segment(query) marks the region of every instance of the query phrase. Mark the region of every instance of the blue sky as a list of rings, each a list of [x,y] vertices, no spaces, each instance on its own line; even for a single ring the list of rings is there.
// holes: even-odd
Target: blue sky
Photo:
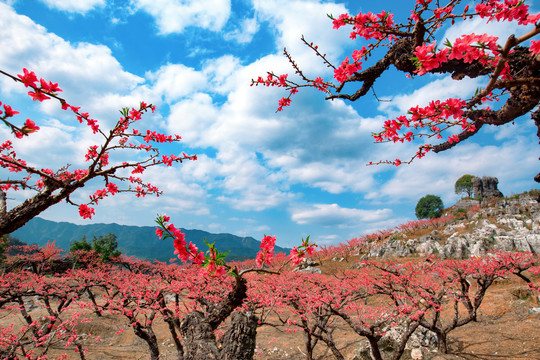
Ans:
[[[515,125],[496,128],[484,127],[479,134],[448,152],[429,156],[408,166],[365,166],[371,160],[406,158],[415,152],[415,145],[374,144],[370,134],[380,129],[384,120],[406,112],[409,107],[434,100],[471,95],[483,82],[476,80],[456,82],[443,75],[410,79],[391,71],[375,84],[377,96],[390,102],[377,102],[373,95],[356,102],[324,101],[320,91],[302,91],[284,112],[275,113],[278,99],[286,94],[275,88],[250,87],[250,80],[268,72],[293,73],[282,53],[285,46],[308,74],[332,78],[330,71],[299,41],[302,35],[319,46],[336,64],[365,43],[348,39],[348,29],[334,30],[326,14],[391,11],[407,17],[414,1],[378,1],[375,5],[362,2],[229,0],[135,0],[125,1],[83,0],[0,1],[0,69],[19,74],[25,66],[41,77],[59,83],[69,104],[79,105],[105,126],[116,121],[120,107],[135,106],[142,100],[159,106],[156,115],[143,117],[146,127],[183,136],[182,144],[164,151],[197,154],[200,160],[177,167],[147,171],[146,178],[166,192],[162,197],[139,199],[125,194],[101,201],[91,222],[80,218],[76,208],[61,203],[41,214],[44,219],[82,223],[116,223],[132,225],[152,225],[156,214],[168,214],[177,226],[260,238],[265,234],[277,235],[279,245],[292,246],[308,235],[320,245],[332,244],[414,219],[414,208],[419,198],[427,194],[439,195],[449,207],[459,198],[453,193],[454,182],[464,174],[498,177],[500,190],[506,195],[538,187],[532,179],[538,170],[538,140],[529,116],[516,120]],[[75,167],[84,167],[84,149],[98,141],[55,103],[34,104],[26,97],[24,88],[3,77],[0,81],[0,100],[37,122],[41,131],[17,143],[18,154],[32,164],[56,169],[68,163]],[[493,33],[503,37],[519,30],[512,24],[482,24],[470,20],[439,31],[438,38],[454,38],[465,32]],[[81,203],[102,184],[94,183],[72,197]],[[12,207],[31,193],[9,193],[8,206]],[[12,136],[2,127],[0,136],[3,140]]]

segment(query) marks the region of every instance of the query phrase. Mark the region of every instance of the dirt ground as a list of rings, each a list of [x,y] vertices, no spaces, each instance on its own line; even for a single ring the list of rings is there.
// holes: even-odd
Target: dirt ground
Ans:
[[[519,299],[511,293],[513,289],[527,289],[517,281],[503,281],[491,287],[480,309],[478,322],[468,324],[451,332],[449,336],[449,354],[440,354],[435,350],[429,351],[424,348],[424,360],[456,360],[460,359],[475,360],[518,360],[540,360],[540,313],[529,313],[530,309],[538,306],[538,300],[533,298]],[[303,352],[301,335],[295,334],[291,336],[280,335],[276,330],[262,328],[258,336],[258,345],[262,353],[255,359],[279,360],[286,359],[303,359]],[[350,331],[342,332],[341,347],[346,349],[346,360],[353,360],[357,354],[359,337]],[[333,359],[332,355],[328,353],[318,353],[318,359]],[[401,359],[410,359],[409,351]]]
[[[535,296],[521,299],[516,296],[516,289],[527,289],[518,279],[497,281],[488,291],[479,312],[478,322],[468,324],[455,330],[449,334],[449,354],[438,354],[435,350],[423,349],[424,360],[498,360],[503,359],[540,360],[540,312],[532,312],[528,310],[540,306]],[[79,334],[92,334],[94,339],[88,338],[83,344],[88,350],[86,358],[90,360],[117,359],[150,359],[146,343],[136,336],[123,318],[111,315],[98,316],[92,315],[89,322],[78,325]],[[302,333],[288,333],[269,326],[264,326],[258,329],[256,359],[263,360],[304,359]],[[334,337],[347,360],[357,360],[360,338],[343,324],[336,323],[337,327]],[[159,341],[162,359],[176,359],[176,351],[164,322],[155,322],[154,328]],[[24,324],[21,315],[4,316],[0,316],[0,325],[5,326],[11,323]],[[333,359],[332,354],[326,351],[326,347],[321,344],[315,349],[316,359]],[[61,353],[65,353],[66,349],[61,347],[53,348],[49,353],[51,359]],[[79,355],[69,350],[68,359],[79,359]],[[402,359],[411,359],[410,352],[406,351]],[[33,310],[34,319],[43,310]],[[117,335],[122,328],[126,330]],[[99,337],[99,341],[94,341],[95,337]]]

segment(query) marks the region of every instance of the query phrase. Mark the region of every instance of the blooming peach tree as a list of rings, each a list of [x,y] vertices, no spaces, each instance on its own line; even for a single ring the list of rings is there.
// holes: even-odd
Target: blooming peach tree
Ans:
[[[0,143],[0,167],[9,171],[10,177],[0,179],[0,236],[11,233],[51,206],[64,201],[76,206],[82,218],[91,218],[95,213],[94,205],[104,198],[122,192],[132,192],[137,197],[152,195],[160,196],[161,192],[158,188],[140,177],[148,168],[161,165],[168,166],[187,160],[197,160],[196,155],[162,155],[156,144],[180,142],[180,135],[165,135],[152,130],[140,131],[134,127],[148,111],[154,112],[154,105],[141,102],[138,107],[122,109],[120,118],[111,129],[103,129],[97,121],[79,107],[71,105],[58,95],[62,91],[57,84],[37,77],[34,72],[23,68],[23,73],[16,76],[0,70],[0,73],[29,88],[28,95],[35,101],[57,100],[64,111],[71,112],[78,122],[89,126],[96,137],[97,144],[89,147],[85,156],[88,167],[81,169],[70,169],[68,165],[55,170],[32,165],[17,155],[16,148],[18,140],[36,133],[40,128],[32,119],[18,120],[19,111],[14,110],[10,105],[0,103],[0,121],[11,130],[13,137]],[[76,203],[69,196],[94,179],[103,181],[103,187],[89,195],[88,202]],[[7,191],[29,190],[34,194],[20,204],[8,210],[6,202]],[[113,152],[130,151],[134,160],[115,163],[108,158]],[[123,187],[121,183],[129,183]]]
[[[304,87],[313,87],[325,93],[328,100],[341,99],[355,101],[369,93],[379,78],[393,67],[409,78],[431,74],[448,74],[455,82],[467,78],[480,78],[483,87],[462,98],[434,99],[426,106],[415,106],[409,109],[408,113],[386,121],[381,131],[373,134],[375,142],[419,142],[418,151],[407,160],[381,160],[375,164],[386,163],[398,166],[424,156],[431,150],[436,153],[450,149],[474,135],[485,125],[501,125],[514,122],[519,117],[529,113],[540,133],[540,111],[537,107],[540,97],[540,41],[534,39],[540,32],[540,14],[531,14],[525,1],[517,0],[445,1],[417,0],[409,16],[401,23],[396,22],[392,13],[384,11],[378,14],[360,12],[356,15],[342,14],[337,17],[330,16],[334,28],[351,27],[350,39],[364,38],[366,42],[355,50],[338,65],[333,64],[317,46],[302,37],[303,41],[325,65],[333,70],[333,79],[324,79],[319,76],[306,74],[297,64],[286,48],[284,53],[294,69],[297,76],[293,79],[286,74],[279,75],[271,72],[265,77],[252,80],[252,85],[274,86],[281,87],[288,91],[288,95],[279,100],[278,112],[291,104],[291,97]],[[479,18],[483,23],[500,22],[515,22],[520,29],[521,36],[510,35],[506,40],[489,34],[464,34],[451,41],[447,39],[437,43],[436,35],[437,29],[454,25],[457,20],[467,22]],[[374,60],[382,46],[387,48],[382,57]],[[540,181],[540,173],[534,179]]]

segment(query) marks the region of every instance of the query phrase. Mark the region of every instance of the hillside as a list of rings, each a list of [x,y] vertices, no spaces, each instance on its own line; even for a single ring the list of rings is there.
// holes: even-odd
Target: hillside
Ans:
[[[384,230],[367,237],[361,248],[366,257],[398,257],[436,255],[443,258],[466,258],[470,256],[483,256],[489,251],[525,251],[540,252],[540,204],[537,200],[538,190],[532,191],[506,198],[496,198],[483,202],[480,207],[477,201],[466,199],[447,209],[445,215],[438,219],[412,221],[401,225],[391,230]]]
[[[540,273],[537,254],[514,252],[480,256],[491,250],[538,250],[540,235],[540,205],[536,200],[536,191],[507,198],[492,199],[479,205],[470,199],[461,200],[438,219],[413,221],[331,247],[322,247],[294,269],[278,260],[268,268],[277,272],[248,272],[245,277],[248,288],[250,310],[246,318],[253,327],[255,354],[244,359],[286,360],[307,358],[306,353],[313,353],[311,359],[371,360],[370,347],[376,345],[385,360],[395,355],[398,348],[405,349],[401,359],[430,360],[493,360],[504,359],[527,360],[540,358],[540,338],[537,330],[540,311],[538,296],[508,264],[520,264],[533,285],[538,283]],[[169,316],[175,316],[174,329],[186,323],[189,315],[207,313],[231,294],[226,284],[232,280],[229,276],[201,278],[201,272],[195,267],[151,265],[128,259],[123,267],[108,264],[90,269],[62,272],[40,272],[48,266],[29,267],[5,273],[2,285],[6,295],[20,290],[21,296],[7,300],[19,304],[23,298],[23,318],[19,306],[5,307],[0,326],[11,331],[8,324],[18,324],[14,334],[25,322],[41,324],[32,320],[56,321],[57,317],[46,316],[48,295],[63,313],[63,319],[71,319],[74,311],[82,320],[71,325],[76,331],[77,346],[88,350],[86,359],[178,358],[178,350],[191,343],[189,334],[180,336],[180,347],[172,340],[178,333],[169,326]],[[106,231],[112,229],[102,224],[82,227],[71,224],[60,224],[37,219],[39,232],[64,230],[64,234],[85,229],[88,236],[92,227]],[[373,331],[385,335],[371,344],[365,332],[346,320],[354,316]],[[74,343],[55,337],[56,343],[49,348],[51,357],[61,356]],[[321,342],[306,342],[304,334],[310,332],[316,335],[319,328],[331,335]],[[173,312],[180,304],[198,306],[204,312]],[[225,334],[231,329],[236,315],[244,312],[237,311],[222,323]],[[441,350],[440,339],[429,327],[445,331],[445,351]],[[37,297],[27,290],[37,285],[49,289]],[[125,236],[140,228],[115,225]],[[77,298],[74,307],[63,307],[62,298]],[[145,337],[138,327],[151,331],[155,338]],[[209,296],[196,305],[191,296]],[[403,332],[408,326],[419,326],[408,335]],[[35,269],[37,273],[30,277],[26,275]],[[419,315],[426,321],[418,325]],[[441,320],[430,325],[435,316]],[[33,342],[21,345],[33,348]],[[246,262],[243,266],[252,266],[253,262]],[[439,259],[452,257],[464,260]],[[155,352],[150,356],[151,343]]]
[[[100,224],[80,225],[64,222],[54,222],[35,217],[23,227],[12,234],[16,238],[29,244],[45,245],[48,241],[56,241],[56,246],[65,249],[69,249],[70,243],[81,239],[84,234],[90,242],[93,236],[106,235],[113,232],[117,237],[119,250],[125,255],[145,259],[156,259],[162,261],[167,261],[174,256],[172,244],[168,241],[160,240],[155,233],[155,226],[130,226],[115,224]],[[193,230],[181,229],[186,235],[187,241],[191,241],[202,250],[207,249],[204,238],[210,243],[215,242],[220,251],[230,251],[227,260],[238,260],[250,258],[254,258],[259,249],[260,242],[252,237],[241,237],[226,233],[215,234],[200,230]],[[276,246],[276,252],[289,252],[289,249]]]

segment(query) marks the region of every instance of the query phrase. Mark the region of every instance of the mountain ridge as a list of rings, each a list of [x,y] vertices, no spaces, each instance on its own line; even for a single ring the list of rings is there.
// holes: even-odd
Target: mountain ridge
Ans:
[[[56,246],[65,250],[69,249],[70,243],[81,240],[84,234],[90,242],[94,236],[105,235],[113,233],[117,236],[118,248],[124,255],[137,257],[142,259],[167,261],[175,256],[171,241],[160,240],[155,233],[156,226],[121,225],[116,223],[105,224],[101,223],[95,224],[79,225],[67,222],[56,222],[37,217],[29,221],[25,226],[10,234],[14,237],[29,244],[45,245],[49,241],[55,241]],[[241,260],[255,257],[259,250],[260,242],[252,237],[241,237],[227,233],[220,233],[216,234],[196,229],[181,229],[186,235],[186,241],[192,241],[202,252],[207,249],[204,239],[210,243],[215,242],[217,248],[221,251],[230,251],[226,260]],[[288,253],[291,249],[276,246],[275,251]]]

